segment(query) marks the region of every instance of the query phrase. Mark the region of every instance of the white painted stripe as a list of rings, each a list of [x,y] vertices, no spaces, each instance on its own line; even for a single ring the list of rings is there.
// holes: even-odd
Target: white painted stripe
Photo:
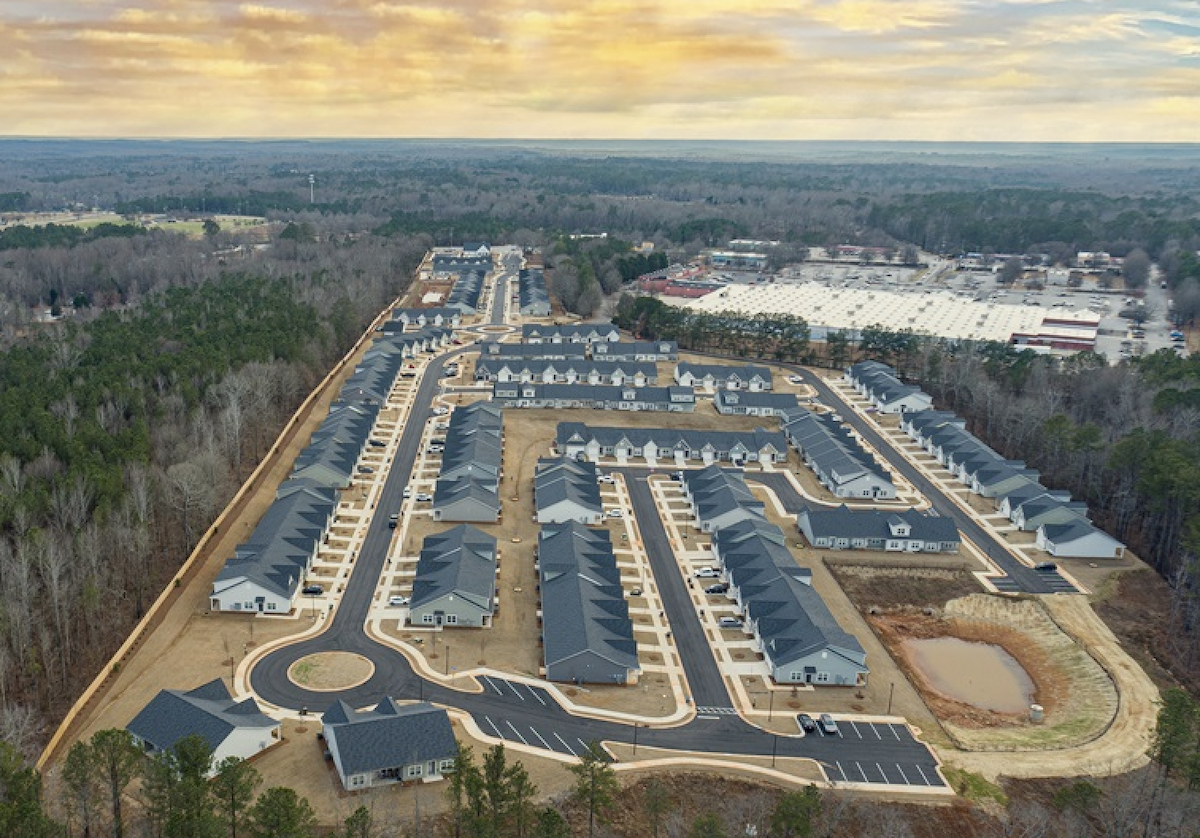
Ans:
[[[862,768],[861,764],[856,761],[854,764],[858,769],[863,779],[863,782],[869,782],[866,774],[864,769]]]
[[[928,778],[924,773],[919,764],[915,766],[922,777],[926,785],[932,785]]]
[[[499,739],[505,740],[503,735],[493,721],[489,717],[485,715],[484,718],[492,728]]]
[[[527,741],[515,727],[510,721],[505,721],[508,726],[523,744],[528,745]]]
[[[897,730],[897,725],[888,725],[889,728],[894,735],[897,741],[902,741]]]
[[[496,691],[497,695],[503,695],[502,691],[495,683],[490,677],[485,675],[484,677],[485,679],[491,687],[493,689]]]
[[[509,681],[504,681],[504,682],[520,700],[525,701],[525,699],[517,689],[513,683]]]
[[[835,764],[838,770],[841,775],[843,782],[848,781],[848,779],[844,769],[842,767],[838,761],[835,761]]]
[[[539,691],[530,686],[526,685],[526,687],[537,701],[543,706],[546,706],[546,701],[540,697]]]
[[[863,738],[861,733],[854,722],[851,720],[850,724],[856,734],[860,739]]]
[[[871,730],[874,732],[877,737],[877,739],[882,740],[882,736],[876,728],[876,726],[873,722],[869,724]]]
[[[905,783],[911,785],[911,781],[907,777],[901,766],[897,762],[896,767],[901,775]]]
[[[577,756],[576,752],[570,746],[556,731],[553,735],[573,756]]]
[[[876,763],[877,767],[880,771],[882,779],[885,784],[890,782],[882,768],[880,764]]]
[[[531,731],[542,743],[547,750],[554,750],[546,740],[541,735],[536,729],[530,726]]]

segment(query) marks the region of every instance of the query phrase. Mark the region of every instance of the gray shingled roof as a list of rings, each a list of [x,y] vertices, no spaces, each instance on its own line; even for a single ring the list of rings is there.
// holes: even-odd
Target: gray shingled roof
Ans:
[[[506,382],[496,382],[493,386],[493,400],[504,403],[505,407],[522,407],[521,401],[533,401],[535,406],[545,406],[563,402],[582,404],[595,409],[619,409],[624,403],[636,406],[648,405],[663,409],[671,405],[694,408],[695,402],[694,392],[690,388],[670,387],[641,387],[610,385],[593,385],[585,383],[556,384]]]
[[[834,483],[844,483],[866,473],[872,475],[891,485],[890,475],[859,444],[845,428],[828,416],[805,411],[784,424],[783,430],[805,457],[811,459],[817,470]]]
[[[700,452],[707,448],[715,452],[729,452],[739,445],[750,452],[758,452],[769,446],[782,453],[787,451],[787,442],[782,433],[759,428],[749,432],[682,429],[659,429],[595,426],[579,422],[564,422],[557,424],[556,441],[559,451],[564,451],[568,443],[576,444],[594,440],[603,447],[612,447],[624,441],[640,449],[653,442],[661,454],[672,451]]]
[[[620,332],[615,325],[607,324],[584,323],[559,325],[555,324],[525,324],[522,328],[522,339],[527,341],[531,338],[540,338],[546,342],[556,338],[567,342],[586,343],[601,341],[618,341]]]
[[[716,392],[714,402],[718,411],[722,413],[722,407],[731,409],[735,406],[752,407],[760,409],[767,408],[782,413],[798,406],[796,395],[791,393],[779,393],[756,391],[735,390],[721,389]]]
[[[458,750],[447,712],[428,703],[400,705],[392,698],[386,697],[372,710],[357,712],[343,701],[337,701],[322,717],[326,739],[339,764],[342,777],[426,762],[453,759]]]
[[[415,608],[450,594],[460,596],[477,607],[490,612],[495,595],[496,539],[471,526],[461,524],[445,532],[428,536],[424,539],[415,572],[410,607]]]
[[[316,551],[336,508],[338,490],[301,479],[291,479],[280,485],[276,499],[264,514],[247,540],[236,547],[234,556],[228,560],[214,582],[213,592],[218,593],[243,579],[247,579],[286,598],[292,598],[302,579],[303,569]]]
[[[740,517],[763,517],[764,504],[753,495],[739,471],[727,471],[715,465],[711,465],[699,470],[691,470],[683,473],[683,483],[686,495],[692,504],[694,514],[704,529],[710,529],[706,525],[719,519],[730,520],[734,513],[742,513]]]
[[[440,474],[435,487],[433,504],[434,510],[444,510],[454,504],[471,498],[499,513],[500,503],[498,496],[502,456],[502,412],[500,406],[487,402],[476,402],[468,406],[455,408],[450,417]]]
[[[724,382],[736,377],[740,381],[747,382],[756,376],[764,380],[768,389],[772,384],[772,375],[770,369],[764,366],[747,364],[743,365],[704,364],[688,362],[680,362],[676,367],[676,379],[685,374],[691,374],[694,378],[703,379],[710,376],[717,382]]]
[[[800,516],[806,516],[814,537],[844,538],[887,539],[891,537],[890,521],[898,517],[910,526],[909,538],[929,542],[961,542],[959,531],[951,518],[926,515],[914,509],[887,510],[851,509],[842,505],[835,508],[807,508],[801,511]]]
[[[572,503],[591,513],[600,514],[602,507],[595,463],[577,461],[571,458],[562,457],[551,459],[538,459],[535,475],[535,501],[538,514],[564,501]]]
[[[637,648],[615,558],[607,531],[590,529],[574,522],[544,526],[539,534],[538,558],[543,625],[543,650],[547,669],[586,651],[612,662],[615,674],[638,669]]]
[[[280,724],[263,713],[252,698],[235,702],[222,680],[218,678],[191,691],[161,690],[126,727],[130,733],[159,750],[168,750],[186,736],[197,735],[204,739],[212,751],[216,751],[234,729],[241,728],[272,729]]]

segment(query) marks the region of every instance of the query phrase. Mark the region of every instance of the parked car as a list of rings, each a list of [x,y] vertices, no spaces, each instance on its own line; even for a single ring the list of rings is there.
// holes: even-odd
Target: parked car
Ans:
[[[1057,571],[1058,565],[1054,562],[1049,561],[1045,562],[1041,562],[1034,565],[1034,569],[1037,571]]]
[[[832,716],[827,713],[822,713],[819,717],[821,731],[826,735],[835,736],[839,735],[838,726]]]
[[[415,500],[419,502],[429,502],[433,500],[433,494],[421,492],[416,494]]]
[[[388,601],[388,606],[403,606],[408,605],[410,601],[409,597],[395,595],[390,597]]]
[[[438,406],[433,409],[433,414],[441,416],[449,413],[449,409],[443,406]]]
[[[403,491],[402,496],[405,500],[411,497],[413,490],[411,486],[407,486]]]
[[[707,567],[699,570],[694,573],[694,576],[698,578],[714,578],[719,577],[720,573],[719,568],[713,567]]]
[[[798,725],[803,732],[808,733],[817,732],[817,722],[809,715],[801,712],[796,718]]]
[[[386,447],[386,443],[383,441],[375,439],[369,439],[368,443],[370,446],[379,448]]]
[[[610,518],[616,519],[620,519],[624,517],[623,510],[614,508],[606,511],[606,516]]]
[[[615,483],[615,477],[610,473],[601,473],[596,476],[599,483],[606,483],[610,484]]]
[[[436,444],[432,444],[428,446],[427,451],[429,453],[440,453],[444,452],[444,445]]]
[[[789,383],[796,384],[803,384],[803,378],[798,375],[790,375],[787,379]]]
[[[704,589],[705,594],[723,594],[727,593],[730,587],[728,583],[717,583],[719,584],[712,585]]]
[[[306,585],[302,588],[302,594],[307,595],[318,595],[323,594],[324,590],[323,586],[319,584],[312,584]]]
[[[729,616],[719,618],[718,623],[719,627],[725,629],[732,629],[741,628],[743,625],[741,618]]]

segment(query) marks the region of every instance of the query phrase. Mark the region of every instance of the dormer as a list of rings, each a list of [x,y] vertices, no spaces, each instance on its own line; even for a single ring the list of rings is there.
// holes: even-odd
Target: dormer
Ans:
[[[893,537],[909,537],[911,529],[911,525],[904,519],[897,515],[891,515],[886,518],[890,533]]]

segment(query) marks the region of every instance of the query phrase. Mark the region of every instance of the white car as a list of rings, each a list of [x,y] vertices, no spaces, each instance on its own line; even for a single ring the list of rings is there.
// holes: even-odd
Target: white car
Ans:
[[[615,479],[613,475],[608,473],[602,473],[597,475],[597,481],[601,483],[606,483],[610,484],[615,483]]]
[[[449,409],[443,406],[438,406],[433,409],[433,414],[441,416],[449,413]]]
[[[403,491],[402,496],[405,500],[412,496],[413,491],[411,487],[406,487]]]
[[[620,519],[624,517],[623,510],[615,508],[606,511],[606,516],[610,518],[616,519]]]
[[[409,597],[395,595],[388,598],[388,606],[403,606],[408,605],[410,601]]]
[[[433,495],[429,493],[422,492],[415,495],[415,500],[419,502],[428,502],[433,500]]]
[[[698,578],[717,578],[720,574],[719,568],[713,567],[707,567],[699,570],[694,573],[694,576]]]
[[[803,383],[803,378],[798,375],[792,375],[787,378],[789,383],[795,384],[799,384]]]

